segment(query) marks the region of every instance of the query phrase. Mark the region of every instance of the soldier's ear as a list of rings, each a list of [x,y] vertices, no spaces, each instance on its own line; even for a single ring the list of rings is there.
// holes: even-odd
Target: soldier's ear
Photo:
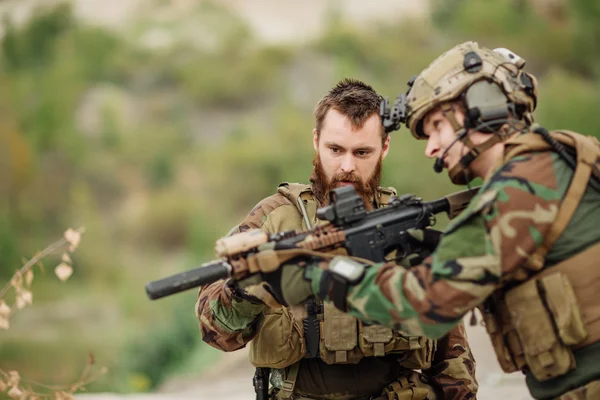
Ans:
[[[315,152],[318,152],[319,137],[318,132],[315,127],[313,130],[313,145]]]
[[[382,151],[382,159],[384,159],[387,155],[388,154],[391,137],[391,135],[388,135],[383,144]]]

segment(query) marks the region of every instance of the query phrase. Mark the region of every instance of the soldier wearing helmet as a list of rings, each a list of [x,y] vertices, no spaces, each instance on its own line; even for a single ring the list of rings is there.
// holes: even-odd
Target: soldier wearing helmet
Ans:
[[[487,173],[480,171],[492,168],[494,164],[475,160],[483,153],[489,152],[481,157],[489,159],[491,152],[498,152],[503,147],[494,145],[505,141],[519,131],[528,130],[533,120],[532,113],[535,109],[537,98],[537,83],[535,77],[521,70],[526,62],[507,49],[490,50],[478,47],[476,43],[469,42],[458,46],[442,55],[410,83],[411,87],[406,99],[406,125],[415,138],[429,140],[425,156],[438,158],[434,167],[437,173],[445,166],[453,183],[462,184],[469,182],[477,175],[485,177]],[[438,135],[442,121],[452,127],[452,134]],[[452,138],[452,144],[445,147],[439,141]],[[428,135],[427,130],[434,132]]]
[[[600,399],[600,232],[600,144],[597,139],[569,131],[549,131],[532,123],[538,95],[536,78],[523,71],[525,61],[507,49],[490,50],[468,41],[453,48],[439,57],[409,83],[409,90],[397,103],[405,106],[395,112],[417,139],[428,140],[424,155],[435,160],[434,169],[439,172],[446,168],[453,183],[464,184],[481,177],[484,183],[465,211],[450,222],[434,252],[419,265],[408,270],[391,263],[368,267],[339,256],[328,262],[312,262],[304,270],[292,263],[284,265],[280,276],[305,278],[306,284],[292,286],[281,280],[280,293],[290,303],[298,303],[311,296],[333,301],[336,307],[362,320],[384,324],[413,334],[440,337],[462,320],[468,311],[478,308],[481,312],[500,365],[507,372],[523,371],[531,395],[537,399]],[[411,234],[417,240],[429,234],[426,230]],[[401,121],[384,121],[384,125],[393,126]]]

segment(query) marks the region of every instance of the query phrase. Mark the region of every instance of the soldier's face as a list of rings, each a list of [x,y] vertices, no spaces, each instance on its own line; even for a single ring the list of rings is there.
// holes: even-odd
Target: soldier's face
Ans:
[[[388,152],[390,136],[382,144],[381,131],[381,121],[378,115],[374,114],[366,120],[362,127],[355,127],[348,118],[336,110],[331,108],[325,116],[320,134],[313,130],[313,143],[315,151],[328,184],[333,188],[348,185],[354,185],[358,192],[361,182],[363,187],[371,181],[377,170],[381,168],[381,162]]]
[[[456,141],[457,136],[450,122],[439,108],[431,112],[425,117],[423,125],[423,131],[428,138],[425,151],[425,155],[430,158],[436,158],[443,157],[443,161],[444,168],[450,170],[459,163],[461,158],[471,150],[462,141]],[[483,152],[472,161],[466,169],[472,177],[485,177],[490,170],[497,162],[502,157],[503,147],[502,143],[497,143]],[[491,135],[470,129],[468,133],[468,138],[474,146],[480,145],[490,139]],[[460,126],[464,126],[465,114],[460,108],[455,106],[454,113],[456,120]],[[455,184],[459,182],[452,180]]]
[[[423,131],[428,138],[425,153],[426,157],[431,158],[438,158],[443,156],[444,168],[449,170],[458,164],[463,155],[468,153],[469,149],[460,141],[454,142],[457,136],[450,122],[444,115],[442,111],[438,108],[427,114],[423,123]],[[464,121],[464,113],[459,109],[455,107],[454,112],[455,117],[458,123],[462,126]]]

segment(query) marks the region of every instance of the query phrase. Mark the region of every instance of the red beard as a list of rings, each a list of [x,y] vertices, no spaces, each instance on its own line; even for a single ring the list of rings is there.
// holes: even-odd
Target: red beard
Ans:
[[[374,171],[366,182],[352,172],[348,173],[340,173],[335,175],[328,181],[318,153],[316,153],[313,162],[313,173],[310,179],[313,189],[315,195],[322,205],[327,205],[329,201],[329,194],[332,189],[336,188],[337,184],[341,182],[351,182],[353,185],[357,194],[363,198],[367,210],[373,209],[373,199],[381,180],[382,170],[382,159],[380,156]]]

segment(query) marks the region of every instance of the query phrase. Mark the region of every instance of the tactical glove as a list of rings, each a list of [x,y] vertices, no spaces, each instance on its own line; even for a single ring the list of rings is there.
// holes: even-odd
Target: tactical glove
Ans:
[[[432,253],[438,245],[441,239],[443,232],[433,229],[428,228],[423,230],[419,229],[408,229],[407,232],[414,240],[418,242],[424,247]]]
[[[323,299],[330,298],[339,309],[346,310],[346,295],[348,287],[358,283],[363,279],[365,266],[349,258],[341,256],[335,257],[331,260],[324,260],[317,257],[309,257],[301,256],[284,263],[281,267],[272,272],[261,272],[241,281],[239,285],[245,287],[246,292],[253,290],[258,286],[269,294],[279,303],[286,306],[290,306],[302,304],[315,295]]]
[[[346,311],[346,298],[349,287],[358,284],[364,278],[366,266],[347,257],[338,256],[330,260],[323,260],[315,257],[285,264],[278,270],[264,275],[277,299],[290,306],[304,303],[311,297],[316,295],[323,300],[331,300],[338,309]]]
[[[227,285],[231,291],[233,296],[236,298],[247,301],[253,304],[264,304],[271,308],[278,308],[282,306],[282,304],[276,300],[267,282],[264,282],[260,274],[254,274],[245,279],[238,281],[231,279],[227,281]]]
[[[408,254],[408,255],[397,260],[396,263],[408,268],[419,264],[434,251],[437,247],[443,233],[437,230],[426,228],[428,229],[409,229],[406,231],[413,241],[415,247],[420,247],[423,249],[418,253]]]
[[[314,295],[312,287],[312,280],[320,277],[322,271],[317,267],[318,261],[312,258],[301,257],[289,261],[281,266],[278,270],[268,273],[262,273],[262,277],[269,283],[269,289],[276,300],[285,305],[296,305],[301,304]]]

